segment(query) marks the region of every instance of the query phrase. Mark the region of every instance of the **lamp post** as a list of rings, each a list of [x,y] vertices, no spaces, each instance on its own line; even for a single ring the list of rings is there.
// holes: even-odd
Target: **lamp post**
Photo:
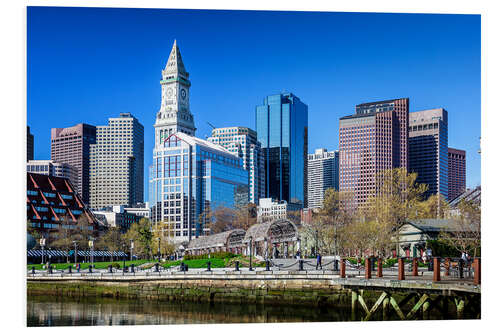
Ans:
[[[90,265],[93,266],[93,252],[94,244],[93,237],[90,237],[89,243],[87,244],[89,244],[90,252]]]
[[[44,263],[44,250],[46,242],[46,240],[42,235],[42,238],[40,240],[40,245],[42,249],[42,266]]]
[[[249,267],[249,271],[253,271],[252,264],[252,250],[253,252],[252,246],[252,242],[253,238],[254,237],[250,236],[250,256]]]
[[[158,261],[160,264],[160,246],[161,242],[160,244],[161,239],[162,238],[158,237]]]
[[[123,275],[125,272],[125,266],[126,262],[125,264],[126,257],[125,253],[126,249],[126,245],[125,243],[121,244],[123,245],[123,255],[124,253],[123,258]]]
[[[133,256],[132,254],[134,246],[134,242],[131,238],[130,243],[130,258],[131,262],[133,260]]]
[[[316,252],[315,250],[317,256],[317,253],[319,253],[318,242],[318,230],[316,230]]]
[[[77,243],[78,242],[74,241],[73,242],[75,248],[74,255],[75,266],[76,268],[77,260]]]

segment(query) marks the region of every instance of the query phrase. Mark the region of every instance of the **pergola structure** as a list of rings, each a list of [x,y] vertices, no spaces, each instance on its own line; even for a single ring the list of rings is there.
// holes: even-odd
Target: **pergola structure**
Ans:
[[[230,252],[237,253],[241,253],[242,241],[245,235],[245,231],[242,229],[237,229],[228,231],[207,236],[203,236],[198,238],[192,239],[188,244],[186,250],[185,250],[187,254],[192,254],[197,255],[201,254],[225,251]]]
[[[261,256],[264,258],[289,257],[289,250],[296,247],[300,251],[300,239],[298,236],[298,231],[296,225],[288,219],[279,219],[277,220],[256,224],[250,227],[246,233],[243,242],[246,246],[245,251],[247,255],[251,253],[256,256]],[[282,249],[282,253],[280,256],[278,248],[281,244]]]
[[[192,254],[197,255],[216,252],[226,251],[234,253],[242,253],[249,255],[251,250],[252,255],[265,258],[288,257],[293,254],[291,249],[297,248],[300,251],[300,241],[296,225],[288,219],[279,219],[277,220],[255,224],[246,231],[242,229],[237,229],[198,238],[192,239],[187,246],[186,250],[186,254]],[[282,253],[277,249],[280,247]]]

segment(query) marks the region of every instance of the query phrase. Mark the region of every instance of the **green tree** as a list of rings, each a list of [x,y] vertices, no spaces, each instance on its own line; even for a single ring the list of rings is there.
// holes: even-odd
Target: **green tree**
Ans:
[[[160,248],[160,256],[166,256],[170,255],[174,253],[176,248],[174,241],[173,241],[175,234],[174,223],[166,223],[161,225],[157,224],[157,225],[153,227],[153,231],[152,246],[154,250]]]
[[[430,219],[441,219],[445,217],[449,209],[449,205],[443,196],[439,194],[435,194],[430,196],[426,201],[420,201],[417,205],[417,210],[415,214],[415,218],[425,219],[423,218]]]
[[[417,173],[407,173],[406,168],[396,168],[382,171],[375,176],[376,182],[376,194],[368,199],[366,204],[363,207],[363,213],[366,218],[373,218],[388,223],[396,228],[401,227],[407,220],[416,218],[418,210],[424,194],[428,188],[428,184],[420,184],[416,183]]]
[[[128,243],[132,240],[134,241],[134,252],[139,255],[151,258],[152,256],[152,241],[153,235],[151,221],[147,218],[142,218],[139,222],[132,224],[130,228],[123,237]]]

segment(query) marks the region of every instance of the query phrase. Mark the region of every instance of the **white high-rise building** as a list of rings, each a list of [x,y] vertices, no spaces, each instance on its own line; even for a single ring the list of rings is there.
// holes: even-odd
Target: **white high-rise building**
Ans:
[[[143,201],[144,193],[144,129],[137,119],[129,113],[121,113],[118,118],[109,118],[108,126],[96,126],[96,143],[90,145],[90,205],[92,209],[100,209],[104,207],[118,205],[130,205]]]
[[[189,91],[191,84],[189,80],[189,75],[184,66],[179,49],[175,40],[172,49],[166,65],[162,72],[162,80],[160,81],[162,89],[161,94],[161,105],[156,117],[155,128],[155,147],[160,146],[169,135],[173,133],[180,132],[193,136],[195,135],[196,127],[195,129],[193,116],[190,111],[189,98]]]
[[[263,223],[279,219],[283,219],[287,218],[287,201],[279,201],[272,198],[261,198],[258,205],[257,210],[257,220],[259,223]]]
[[[308,154],[308,197],[307,208],[322,208],[325,190],[329,188],[333,188],[338,191],[339,187],[339,151],[333,151],[329,152],[325,149],[321,148],[322,149],[316,149],[314,154]]]
[[[27,172],[41,174],[49,176],[53,176],[66,178],[70,181],[72,185],[76,187],[78,179],[78,174],[76,168],[67,163],[63,163],[55,162],[51,160],[29,160],[27,163]]]
[[[265,197],[265,182],[264,157],[261,145],[257,140],[257,135],[255,131],[246,127],[227,127],[223,128],[213,128],[211,137],[207,138],[208,141],[222,146],[238,157],[242,158],[243,162],[243,168],[249,172],[249,201],[257,204],[260,198]]]

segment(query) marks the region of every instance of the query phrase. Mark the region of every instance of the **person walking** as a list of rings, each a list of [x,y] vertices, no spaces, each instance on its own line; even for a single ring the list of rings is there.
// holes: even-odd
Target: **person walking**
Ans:
[[[317,255],[317,259],[316,270],[318,270],[318,265],[322,270],[322,264],[321,260],[322,258],[320,253],[318,251]]]
[[[424,263],[425,264],[426,264],[428,259],[427,255],[427,251],[424,251],[422,256],[422,260]]]

